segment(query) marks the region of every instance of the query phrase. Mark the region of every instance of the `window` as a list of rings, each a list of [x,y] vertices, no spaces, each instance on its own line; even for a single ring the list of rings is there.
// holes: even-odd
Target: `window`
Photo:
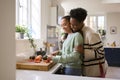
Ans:
[[[40,0],[16,0],[16,25],[22,25],[26,26],[29,30],[29,32],[32,36],[32,37],[36,39],[40,38]]]
[[[98,16],[98,29],[105,29],[105,23],[104,16]]]
[[[97,32],[98,32],[102,35],[105,35],[105,17],[103,16],[88,16],[85,21],[86,24],[88,24],[86,25],[90,27]]]
[[[96,32],[97,28],[97,23],[96,16],[90,16],[90,21],[89,26],[95,30]]]

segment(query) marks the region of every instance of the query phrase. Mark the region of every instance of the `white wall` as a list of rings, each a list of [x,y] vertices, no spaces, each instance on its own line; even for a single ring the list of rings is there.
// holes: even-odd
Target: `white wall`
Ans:
[[[25,54],[29,56],[34,54],[34,51],[32,47],[31,46],[30,42],[26,39],[24,40],[25,39],[21,40],[16,40],[16,54],[21,54],[19,53],[24,54]],[[43,41],[39,39],[35,39],[37,40],[34,40],[34,42],[37,46],[36,45],[36,50],[39,50],[40,47],[43,47],[43,42],[42,44]]]
[[[118,2],[117,4],[113,3],[113,4],[108,2],[107,4],[107,2],[105,3],[106,0],[66,0],[61,0],[61,4],[65,10],[66,14],[68,12],[73,8],[81,7],[85,8],[88,12],[88,14],[97,14],[95,13],[100,14],[108,12],[120,12],[120,8],[119,10],[120,6],[120,5]],[[107,0],[107,1],[111,1],[109,0]]]
[[[57,7],[51,7],[51,21],[50,19],[51,23],[50,22],[51,26],[56,26],[57,24]]]
[[[15,68],[16,70],[15,59],[15,0],[0,0],[0,80],[15,80],[15,75],[16,77],[15,70],[16,72]]]
[[[120,46],[120,12],[115,12],[117,13],[107,13],[106,17],[107,21],[106,19],[107,23],[106,21],[107,26],[107,30],[106,39],[106,43],[110,43],[110,44],[114,41],[116,41],[116,45],[119,46]],[[111,34],[110,31],[110,27],[113,26],[117,27],[117,33],[115,34]]]

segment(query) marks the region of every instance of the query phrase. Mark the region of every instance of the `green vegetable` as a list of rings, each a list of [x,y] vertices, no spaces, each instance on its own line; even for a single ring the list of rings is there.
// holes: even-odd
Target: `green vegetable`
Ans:
[[[47,60],[47,55],[45,55],[44,57],[43,55],[43,60]]]

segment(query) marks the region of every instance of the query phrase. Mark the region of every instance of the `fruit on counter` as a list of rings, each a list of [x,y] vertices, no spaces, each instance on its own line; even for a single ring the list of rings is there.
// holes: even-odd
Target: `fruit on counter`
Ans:
[[[42,57],[43,56],[39,55],[35,57],[34,62],[36,63],[40,63],[42,61]]]
[[[43,60],[47,60],[47,55],[45,55],[44,57],[43,55]]]
[[[42,60],[46,63],[49,63],[51,61],[49,60]]]
[[[51,61],[48,57],[47,55],[41,56],[43,55],[39,55],[37,56],[30,56],[28,61],[31,62],[40,63],[42,61],[46,63],[49,63]]]
[[[30,56],[28,60],[29,62],[33,62],[35,58],[34,54],[33,56]]]
[[[31,56],[28,58],[34,60],[35,58],[35,56]]]
[[[44,57],[43,55],[43,62],[48,63],[50,62],[50,58],[49,60],[46,54]]]

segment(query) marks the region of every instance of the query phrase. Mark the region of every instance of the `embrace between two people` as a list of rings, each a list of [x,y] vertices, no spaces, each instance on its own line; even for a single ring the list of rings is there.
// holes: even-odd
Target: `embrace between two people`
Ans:
[[[65,74],[72,75],[82,75],[92,77],[105,77],[106,72],[107,68],[107,61],[105,59],[103,44],[101,39],[100,35],[93,30],[89,27],[85,26],[84,21],[86,19],[87,15],[87,11],[85,9],[81,8],[75,8],[70,11],[70,16],[66,16],[62,17],[61,22],[61,26],[65,33],[67,33],[67,36],[64,41],[62,46],[62,50],[53,52],[49,55],[48,56],[49,59],[51,59],[56,62],[62,63],[63,67],[65,67]]]

